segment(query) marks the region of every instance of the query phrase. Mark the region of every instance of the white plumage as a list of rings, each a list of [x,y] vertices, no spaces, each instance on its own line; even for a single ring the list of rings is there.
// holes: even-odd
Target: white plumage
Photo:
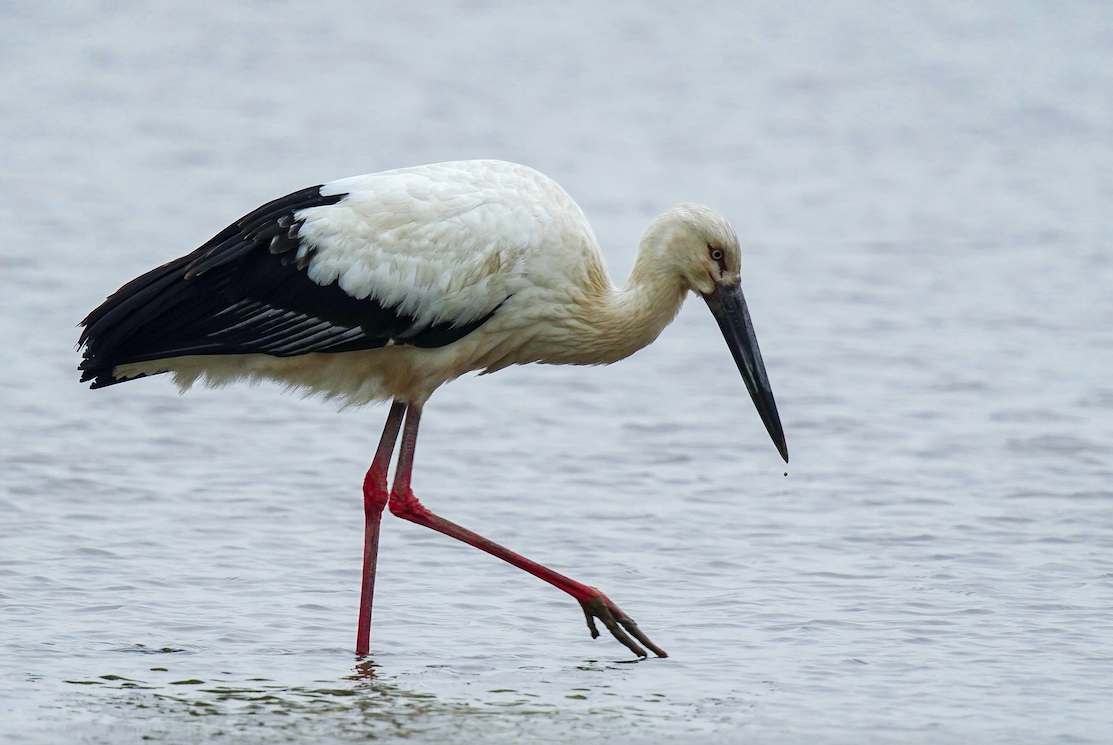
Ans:
[[[341,202],[294,211],[301,224],[299,258],[311,254],[306,276],[318,285],[336,284],[354,299],[372,298],[413,319],[413,331],[441,322],[466,325],[499,308],[495,317],[450,347],[423,349],[398,344],[326,358],[322,354],[284,357],[257,354],[180,357],[120,365],[114,374],[120,379],[170,370],[181,387],[189,387],[199,378],[210,384],[224,384],[240,379],[268,379],[356,404],[394,398],[424,402],[439,385],[471,370],[496,370],[511,364],[530,362],[590,364],[615,362],[653,340],[678,311],[683,295],[677,289],[638,285],[625,295],[609,281],[598,242],[581,210],[558,184],[529,167],[498,161],[465,161],[413,167],[338,180],[320,187],[321,195],[347,195]],[[712,211],[691,204],[669,214],[673,220],[703,218],[708,239],[729,247],[738,245],[729,225]],[[622,309],[640,312],[641,319],[612,318],[600,312],[613,305],[641,300],[645,291],[654,291],[653,302]],[[622,327],[636,334],[614,334],[607,321]],[[643,271],[637,278],[645,282],[655,278]]]
[[[493,161],[478,161],[421,166],[326,183],[321,194],[348,194],[342,203],[303,210],[298,216],[306,221],[300,235],[318,249],[308,274],[318,285],[336,281],[348,293],[360,299],[371,295],[426,324],[445,320],[467,322],[487,314],[508,296],[529,288],[534,260],[559,247],[570,264],[582,261],[573,251],[590,249],[595,243],[585,219],[561,187],[530,168]]]
[[[180,386],[266,379],[354,404],[391,399],[396,402],[366,484],[370,566],[365,561],[365,599],[357,648],[366,651],[379,515],[388,501],[394,512],[500,555],[576,596],[589,618],[600,617],[624,644],[644,655],[621,626],[663,656],[603,594],[531,563],[426,511],[409,492],[409,471],[420,409],[438,386],[472,370],[491,372],[516,363],[609,364],[652,342],[676,314],[689,291],[702,295],[715,315],[771,437],[787,460],[783,434],[740,287],[740,254],[736,235],[725,219],[707,207],[685,203],[657,218],[646,231],[628,284],[619,289],[609,279],[598,243],[582,211],[560,186],[528,166],[485,160],[434,164],[348,178],[293,193],[249,213],[200,248],[127,284],[84,320],[82,377],[98,387],[169,371]],[[404,411],[408,412],[394,491],[385,491],[386,472]]]

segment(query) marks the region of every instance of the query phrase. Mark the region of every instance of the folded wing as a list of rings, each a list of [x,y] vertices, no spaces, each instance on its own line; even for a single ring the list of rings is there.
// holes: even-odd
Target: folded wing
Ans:
[[[335,353],[383,347],[394,343],[433,348],[456,342],[485,323],[508,297],[514,240],[502,245],[469,228],[469,213],[483,213],[483,199],[466,190],[459,193],[383,193],[383,174],[378,174],[379,193],[357,179],[304,189],[273,201],[244,216],[195,251],[139,277],[118,290],[84,320],[79,345],[84,347],[81,377],[95,388],[121,382],[112,373],[118,365],[193,355],[264,354],[282,357],[314,353]]]

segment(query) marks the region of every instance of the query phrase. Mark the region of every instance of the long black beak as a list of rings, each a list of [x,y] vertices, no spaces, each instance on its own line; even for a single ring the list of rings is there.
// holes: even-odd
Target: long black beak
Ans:
[[[714,293],[703,296],[717,321],[744,380],[745,384],[773,442],[784,460],[788,462],[788,454],[784,434],[748,310],[740,285],[717,286]]]

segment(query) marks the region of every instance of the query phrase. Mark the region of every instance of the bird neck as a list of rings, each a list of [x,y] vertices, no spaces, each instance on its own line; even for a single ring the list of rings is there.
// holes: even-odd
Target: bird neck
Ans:
[[[661,252],[643,240],[635,265],[625,286],[621,288],[612,286],[586,320],[590,331],[584,340],[598,356],[595,362],[612,362],[626,357],[653,342],[678,313],[689,288],[662,258]]]

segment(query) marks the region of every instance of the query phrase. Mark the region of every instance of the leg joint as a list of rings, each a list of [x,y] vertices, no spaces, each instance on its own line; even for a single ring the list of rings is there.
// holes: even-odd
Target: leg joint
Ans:
[[[363,484],[364,505],[366,510],[375,510],[380,512],[388,505],[389,495],[386,484],[386,474],[373,467],[366,474]]]
[[[419,521],[432,515],[419,501],[407,487],[404,491],[394,490],[390,496],[389,507],[391,513],[398,517],[413,521]]]

